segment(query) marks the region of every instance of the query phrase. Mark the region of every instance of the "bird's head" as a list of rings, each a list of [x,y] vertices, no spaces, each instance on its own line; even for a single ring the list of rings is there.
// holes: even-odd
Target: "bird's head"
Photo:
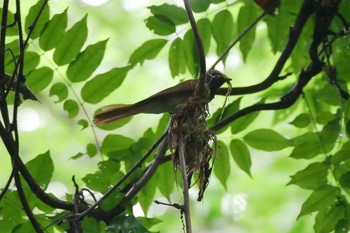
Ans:
[[[207,73],[207,77],[206,78],[208,79],[207,82],[209,86],[210,90],[210,93],[215,93],[215,91],[221,87],[224,83],[227,83],[232,80],[231,79],[227,77],[227,76],[220,72],[216,70],[211,70]]]

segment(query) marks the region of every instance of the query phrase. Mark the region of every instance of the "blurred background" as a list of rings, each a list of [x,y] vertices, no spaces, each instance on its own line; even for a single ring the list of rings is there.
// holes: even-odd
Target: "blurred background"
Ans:
[[[276,233],[285,232],[295,233],[311,231],[313,219],[306,217],[296,220],[302,203],[310,193],[292,185],[288,186],[289,176],[307,165],[287,157],[291,151],[287,149],[280,152],[270,153],[251,150],[252,160],[252,178],[243,172],[232,161],[231,172],[226,190],[213,175],[202,202],[196,202],[198,187],[193,187],[190,192],[192,199],[191,208],[194,232]],[[67,113],[63,111],[62,103],[56,104],[56,96],[50,97],[48,88],[37,96],[40,102],[24,101],[19,112],[21,155],[24,161],[29,161],[37,155],[45,153],[49,147],[55,166],[53,181],[49,188],[50,192],[62,197],[75,191],[71,179],[74,174],[80,186],[85,184],[80,180],[88,172],[94,172],[102,156],[96,156],[91,159],[86,156],[76,160],[71,159],[75,154],[86,151],[85,145],[90,142],[98,146],[106,132],[90,127],[82,131],[75,121],[67,119]],[[113,67],[126,65],[132,52],[146,40],[158,37],[146,28],[144,21],[150,14],[147,6],[165,3],[182,5],[182,1],[138,0],[50,0],[49,5],[52,13],[59,13],[69,7],[69,26],[88,13],[89,37],[87,43],[108,39],[104,60],[96,73],[101,73]],[[168,67],[167,51],[163,50],[156,59],[134,69],[129,73],[122,86],[102,102],[100,106],[115,103],[132,103],[142,99],[158,91],[191,77],[187,74],[173,80]],[[263,22],[257,26],[257,39],[245,64],[238,49],[233,49],[227,61],[226,67],[220,64],[219,69],[232,79],[232,85],[236,87],[257,83],[265,78],[273,67],[276,57],[271,51],[267,37],[267,31]],[[163,221],[150,230],[156,232],[183,232],[180,212],[174,208],[153,204],[146,216],[158,218]],[[156,128],[160,116],[150,115],[138,115],[132,119],[130,123],[114,131],[136,140],[142,136],[144,131],[150,127]],[[267,112],[260,114],[258,119],[249,128],[253,129],[261,127],[272,128],[289,138],[296,135],[295,128],[289,125],[287,120],[282,124],[274,124],[274,113]],[[11,170],[9,159],[2,144],[0,144],[2,166],[0,170],[0,186],[4,185]],[[236,10],[227,7],[231,1],[210,8],[206,14],[196,14],[197,19],[211,17],[210,12],[216,12],[222,9]],[[229,131],[218,135],[218,139],[227,143],[234,138],[242,138],[249,130],[233,136]],[[210,105],[211,111],[222,106],[225,97],[218,97]],[[92,118],[97,106],[85,105],[86,112],[79,113]],[[51,54],[42,52],[40,63],[51,66],[50,60]],[[182,203],[181,188],[174,191],[172,202]],[[246,105],[256,102],[261,96],[245,97],[241,104]],[[23,16],[36,1],[27,0],[23,4]],[[208,66],[215,61],[215,47],[208,55]],[[57,70],[54,78],[64,82],[64,71]],[[136,205],[134,209],[136,216],[145,216],[140,206]],[[29,49],[39,48],[34,40]],[[80,84],[73,84],[72,90],[81,88]],[[167,202],[159,193],[157,200]],[[238,97],[229,97],[229,103]],[[190,27],[186,25],[183,32]],[[79,96],[79,91],[75,93]]]

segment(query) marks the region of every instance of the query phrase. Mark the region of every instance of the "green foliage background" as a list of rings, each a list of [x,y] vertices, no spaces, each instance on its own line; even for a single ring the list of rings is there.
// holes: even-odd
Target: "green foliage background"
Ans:
[[[192,35],[184,8],[159,1],[149,1],[148,6],[126,11],[122,1],[111,1],[101,7],[90,7],[76,1],[52,1],[41,16],[25,55],[24,72],[27,78],[26,85],[36,94],[40,102],[24,101],[19,110],[33,109],[40,119],[40,128],[30,132],[20,131],[20,154],[40,186],[62,199],[71,200],[74,187],[71,178],[74,174],[78,184],[103,195],[140,158],[164,131],[168,116],[141,115],[99,129],[93,126],[91,120],[97,109],[110,103],[133,103],[162,89],[198,75],[198,60]],[[341,99],[335,88],[322,73],[307,86],[302,97],[289,109],[250,114],[234,122],[218,133],[219,147],[212,177],[202,202],[196,203],[196,187],[191,188],[194,232],[317,232],[339,232],[350,227],[348,199],[349,179],[349,102]],[[263,81],[272,69],[288,38],[290,29],[303,1],[285,1],[281,3],[277,17],[268,16],[241,40],[219,68],[231,78],[233,87],[248,86]],[[178,210],[152,203],[154,199],[182,203],[181,188],[176,186],[174,171],[170,163],[165,163],[131,203],[125,215],[118,215],[109,226],[90,218],[83,220],[84,232],[117,232],[117,226],[122,226],[125,231],[132,225],[134,232],[181,232],[183,227]],[[251,21],[263,12],[251,1],[192,0],[192,5],[202,37],[209,65]],[[298,44],[283,71],[292,75],[261,93],[244,96],[231,96],[223,118],[253,103],[276,101],[291,89],[299,73],[309,64],[308,49],[312,40],[313,21],[309,20]],[[31,226],[25,218],[14,190],[10,190],[0,204],[0,228],[5,232],[30,232]],[[338,39],[333,45],[333,61],[338,73],[339,82],[346,90],[349,73],[349,36]],[[43,227],[60,216],[60,212],[39,202],[25,186],[30,205],[42,211],[36,216]],[[35,17],[42,2],[27,1],[22,5],[24,28],[28,28]],[[212,125],[218,118],[224,97],[218,97],[209,105],[213,117],[207,121]],[[0,182],[3,186],[11,170],[9,158],[3,152]],[[9,28],[7,46],[16,54],[16,32]],[[117,204],[123,194],[117,193],[102,205],[102,210]],[[148,218],[135,219],[131,214],[133,205],[140,206]],[[348,19],[349,0],[343,0],[339,10]],[[12,73],[14,68],[11,56],[6,56],[6,73]],[[67,225],[49,226],[48,232],[63,231]],[[331,29],[338,31],[343,25],[335,19]],[[129,181],[141,174],[139,170]]]

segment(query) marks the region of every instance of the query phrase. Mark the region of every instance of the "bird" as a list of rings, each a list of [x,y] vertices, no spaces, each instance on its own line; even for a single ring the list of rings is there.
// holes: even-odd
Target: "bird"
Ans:
[[[133,104],[116,104],[103,107],[101,112],[95,115],[93,121],[96,126],[100,127],[127,117],[142,113],[151,114],[159,114],[167,112],[174,113],[181,104],[186,102],[191,96],[193,96],[199,81],[198,79],[192,79],[180,83],[176,85],[161,91],[145,99]],[[215,91],[221,87],[225,83],[232,80],[222,73],[216,70],[212,70],[207,72],[206,76],[209,92],[209,93],[205,100],[211,101],[215,96]]]

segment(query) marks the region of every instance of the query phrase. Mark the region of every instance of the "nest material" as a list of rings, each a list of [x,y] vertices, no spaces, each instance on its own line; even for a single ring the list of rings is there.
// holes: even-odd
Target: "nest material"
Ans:
[[[209,177],[212,170],[211,161],[214,157],[215,153],[216,137],[215,133],[211,131],[207,125],[206,120],[209,113],[208,110],[208,101],[198,97],[191,97],[190,99],[179,107],[177,112],[172,115],[169,134],[168,136],[169,142],[169,146],[172,152],[172,157],[175,169],[180,168],[179,154],[179,150],[181,143],[184,150],[188,183],[190,186],[192,177],[196,177],[196,181],[199,186],[198,201],[202,200],[204,192],[209,182]]]

